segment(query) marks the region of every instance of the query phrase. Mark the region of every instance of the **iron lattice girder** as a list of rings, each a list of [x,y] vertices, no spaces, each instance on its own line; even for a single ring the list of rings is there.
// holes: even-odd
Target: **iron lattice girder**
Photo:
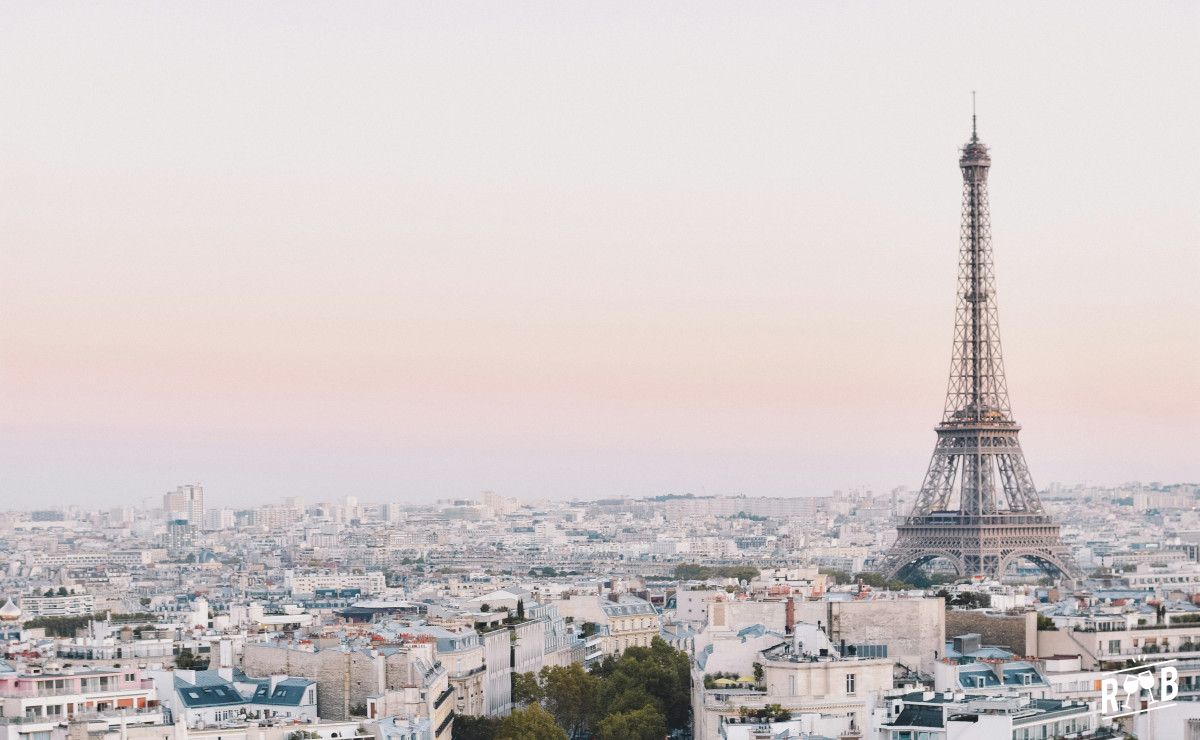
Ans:
[[[936,429],[938,438],[925,478],[907,522],[899,527],[897,541],[881,563],[881,570],[891,578],[909,565],[937,557],[947,558],[961,575],[977,573],[999,578],[1013,557],[1029,557],[1048,569],[1074,576],[1075,570],[1069,549],[1062,543],[1059,527],[1046,516],[1018,440],[1019,427],[1012,418],[1002,356],[997,309],[987,189],[987,179],[991,162],[988,150],[975,134],[963,148],[959,164],[964,180],[953,351],[942,423]]]

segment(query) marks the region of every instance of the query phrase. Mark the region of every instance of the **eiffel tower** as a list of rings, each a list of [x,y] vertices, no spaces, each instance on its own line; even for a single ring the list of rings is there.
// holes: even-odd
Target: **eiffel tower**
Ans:
[[[1069,549],[1061,540],[1059,527],[1045,511],[1033,483],[1018,440],[1019,427],[1012,418],[1002,360],[994,282],[987,181],[991,160],[987,148],[978,138],[974,113],[971,140],[962,148],[959,164],[964,179],[956,316],[951,368],[943,418],[936,428],[937,440],[929,468],[911,513],[898,528],[898,538],[878,567],[888,579],[939,558],[949,562],[960,576],[1003,577],[1012,562],[1026,558],[1050,573],[1074,578],[1077,574]]]

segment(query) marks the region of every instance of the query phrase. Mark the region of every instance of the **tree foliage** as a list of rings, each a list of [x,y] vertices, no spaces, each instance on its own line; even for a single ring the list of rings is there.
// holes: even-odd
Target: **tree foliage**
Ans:
[[[495,740],[568,740],[568,734],[555,723],[554,717],[537,703],[524,708],[516,710],[499,722],[495,735]]]
[[[33,618],[23,625],[27,628],[45,628],[45,634],[50,637],[75,637],[77,629],[86,628],[90,622],[94,620],[94,616],[87,615],[83,616],[45,616]]]
[[[560,726],[564,727],[573,735],[588,728],[598,716],[600,706],[597,702],[597,696],[600,689],[600,680],[587,672],[577,662],[567,666],[548,666],[541,669],[539,678],[544,698],[545,707],[553,716]]]
[[[740,581],[749,581],[761,575],[759,569],[749,565],[735,566],[704,566],[692,563],[678,564],[674,569],[674,576],[676,580],[705,580],[711,578],[734,578]]]
[[[197,659],[193,652],[187,648],[183,648],[175,658],[175,667],[183,669],[189,669],[194,667],[197,663]]]
[[[649,647],[630,647],[619,657],[609,656],[595,668],[594,673],[602,680],[601,705],[609,712],[629,711],[640,707],[629,706],[640,700],[642,694],[646,695],[666,718],[669,729],[686,729],[689,721],[690,691],[690,670],[687,656],[656,636]]]
[[[983,593],[967,591],[962,592],[952,595],[947,589],[942,589],[937,592],[937,595],[943,598],[947,609],[954,607],[965,609],[985,608],[990,607],[991,601],[990,595]]]
[[[511,698],[513,703],[523,705],[533,702],[541,701],[544,695],[537,677],[531,672],[518,673],[514,672],[512,676],[512,683]]]
[[[546,738],[593,737],[600,739],[659,740],[673,730],[685,730],[690,722],[690,673],[688,656],[656,636],[649,647],[630,647],[619,656],[608,656],[589,672],[579,664],[543,667],[536,676],[532,673],[514,674],[512,699],[515,704],[528,704],[497,724],[490,726],[484,718],[459,716],[455,719],[454,739],[475,740],[482,738],[537,740]]]
[[[654,705],[648,704],[640,709],[609,714],[597,724],[597,735],[600,740],[660,740],[667,735],[666,720]]]
[[[498,718],[467,715],[457,715],[453,721],[452,730],[452,740],[493,740],[497,735],[501,720]]]

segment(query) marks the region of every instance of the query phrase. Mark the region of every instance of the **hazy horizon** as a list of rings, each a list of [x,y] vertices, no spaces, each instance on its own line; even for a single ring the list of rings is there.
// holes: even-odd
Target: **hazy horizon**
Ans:
[[[197,480],[215,505],[268,502],[287,495],[415,502],[494,492],[520,498],[588,498],[666,494],[824,495],[838,488],[920,486],[942,409],[952,334],[960,201],[957,149],[970,135],[971,90],[978,90],[980,137],[992,148],[991,207],[1001,325],[1012,405],[1035,482],[1200,481],[1199,141],[1200,4],[1147,4],[836,4],[293,4],[286,15],[243,3],[48,6],[9,4],[0,9],[0,167],[0,395],[0,509],[135,503]]]

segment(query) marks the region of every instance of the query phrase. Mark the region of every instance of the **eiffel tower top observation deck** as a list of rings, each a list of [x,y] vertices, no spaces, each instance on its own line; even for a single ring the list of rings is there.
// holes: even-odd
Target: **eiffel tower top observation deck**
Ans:
[[[1018,442],[1019,426],[1012,417],[1003,365],[996,298],[987,186],[991,160],[987,146],[979,139],[973,115],[971,139],[962,147],[959,165],[963,178],[962,215],[954,338],[946,401],[931,462],[912,511],[899,529],[897,542],[885,557],[879,569],[891,576],[939,557],[947,560],[963,575],[1002,576],[1013,559],[1028,558],[1049,571],[1073,574],[1070,552],[1060,540],[1059,529],[1045,513]]]

